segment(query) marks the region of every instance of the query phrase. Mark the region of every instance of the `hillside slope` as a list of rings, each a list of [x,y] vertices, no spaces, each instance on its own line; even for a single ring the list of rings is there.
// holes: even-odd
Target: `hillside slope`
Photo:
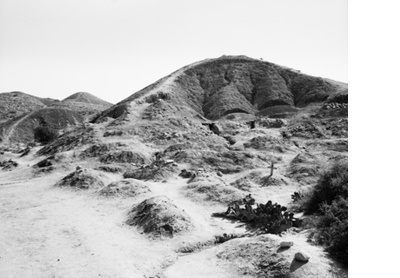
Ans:
[[[12,119],[26,113],[39,109],[43,108],[47,106],[47,104],[43,103],[40,98],[27,94],[21,92],[13,91],[15,92],[3,93],[0,94],[0,122],[4,122],[8,120]]]
[[[294,70],[267,62],[249,58],[244,56],[223,56],[216,59],[209,59],[189,65],[137,92],[104,112],[99,118],[103,116],[116,117],[121,115],[133,101],[137,103],[146,102],[150,103],[158,99],[163,99],[174,105],[186,110],[190,115],[200,115],[211,120],[216,120],[231,113],[242,113],[255,114],[275,106],[296,107],[303,107],[311,103],[324,102],[328,97],[343,91],[344,87],[338,82],[332,82],[328,80],[303,74]]]
[[[40,126],[45,126],[59,131],[68,127],[76,125],[83,122],[84,118],[76,112],[70,110],[58,108],[43,108],[20,116],[3,123],[0,123],[0,142],[5,143],[27,143],[34,140],[34,129]]]

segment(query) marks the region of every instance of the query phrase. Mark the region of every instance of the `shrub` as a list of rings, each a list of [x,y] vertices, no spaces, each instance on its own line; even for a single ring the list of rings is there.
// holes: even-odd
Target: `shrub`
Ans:
[[[307,202],[306,207],[306,214],[316,213],[320,208],[322,204],[331,205],[336,198],[342,197],[347,200],[348,196],[348,170],[347,161],[339,161],[341,162],[336,162],[333,166],[324,173],[323,173],[313,191],[310,198]]]
[[[43,144],[45,144],[49,143],[53,141],[57,138],[58,134],[56,130],[48,127],[46,126],[40,126],[35,129],[34,130],[34,137],[35,141],[37,141]]]
[[[314,223],[316,230],[310,235],[317,243],[325,246],[327,251],[340,262],[347,266],[348,264],[348,172],[347,161],[337,162],[322,175],[317,184],[311,193],[309,198],[305,203],[307,214],[318,212],[320,215]]]

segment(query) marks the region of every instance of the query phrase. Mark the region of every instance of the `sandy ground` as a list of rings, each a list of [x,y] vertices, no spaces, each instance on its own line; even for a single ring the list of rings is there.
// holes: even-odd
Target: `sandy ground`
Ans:
[[[12,158],[20,164],[12,171],[0,171],[0,277],[132,277],[166,277],[170,278],[187,277],[241,277],[233,271],[228,262],[215,259],[215,254],[224,245],[210,246],[198,252],[186,254],[176,252],[180,247],[200,242],[206,242],[223,233],[248,233],[243,225],[219,218],[210,217],[213,212],[226,210],[224,206],[202,204],[185,197],[181,189],[187,184],[185,179],[170,179],[166,183],[146,182],[151,192],[136,198],[113,197],[109,198],[99,196],[95,189],[83,190],[55,187],[54,184],[74,169],[74,164],[66,165],[51,173],[36,175],[30,166],[41,160],[31,155],[21,158],[9,153],[4,159]],[[195,226],[192,232],[169,239],[150,239],[135,228],[125,224],[127,212],[132,206],[147,198],[156,195],[165,195],[171,199],[191,217]],[[321,248],[310,246],[306,241],[306,236],[301,234],[289,234],[284,236],[312,254],[315,264],[321,270],[315,276],[306,271],[304,277],[329,277],[326,275],[318,276],[330,267]],[[279,194],[287,196],[293,188],[288,187],[287,192],[270,191],[269,197],[274,194],[280,200]],[[110,175],[110,180],[117,180],[123,178],[118,175]]]
[[[153,195],[165,195],[171,198],[193,218],[196,218],[197,231],[189,236],[164,241],[148,239],[137,230],[124,224],[127,212],[132,205],[141,201],[127,198],[107,198],[98,196],[94,190],[82,191],[56,187],[53,185],[67,174],[69,170],[59,171],[43,176],[34,177],[28,165],[38,161],[32,161],[33,157],[21,158],[11,157],[19,162],[19,166],[11,172],[0,171],[0,277],[142,277],[156,275],[177,258],[175,250],[185,242],[200,241],[212,238],[212,234],[221,234],[224,228],[212,223],[218,221],[232,226],[230,230],[234,233],[235,229],[228,221],[211,219],[211,208],[207,210],[180,195],[179,188],[185,184],[184,180],[171,183],[148,183]]]

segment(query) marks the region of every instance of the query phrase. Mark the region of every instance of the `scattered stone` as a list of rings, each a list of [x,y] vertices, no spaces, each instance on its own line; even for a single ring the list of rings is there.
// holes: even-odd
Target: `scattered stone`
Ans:
[[[9,161],[3,160],[5,161],[0,161],[0,168],[3,170],[11,170],[19,165],[18,164],[17,162],[12,160],[12,159],[7,160]]]
[[[48,167],[53,165],[51,161],[52,157],[53,158],[55,157],[53,156],[40,161],[35,165],[33,166],[36,167],[41,168]]]
[[[291,248],[289,247],[293,246],[294,243],[291,241],[284,241],[280,243],[280,247],[283,248]]]
[[[196,175],[195,174],[195,173],[191,171],[189,171],[185,169],[183,169],[179,175],[180,177],[187,178],[191,178]]]
[[[295,255],[295,259],[301,262],[308,262],[310,258],[310,256],[309,256],[303,252],[297,252]]]

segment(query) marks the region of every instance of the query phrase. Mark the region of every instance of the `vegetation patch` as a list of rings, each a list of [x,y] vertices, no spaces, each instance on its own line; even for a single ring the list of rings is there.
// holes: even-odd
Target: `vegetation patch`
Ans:
[[[34,129],[34,140],[42,144],[46,144],[51,142],[55,140],[58,136],[58,134],[57,130],[51,128],[46,126],[40,126]]]
[[[307,214],[317,213],[319,217],[315,222],[315,228],[314,232],[310,234],[310,238],[316,242],[325,246],[328,252],[338,260],[347,266],[348,262],[348,169],[347,160],[343,160],[333,164],[329,169],[322,174],[317,184],[302,202]]]

